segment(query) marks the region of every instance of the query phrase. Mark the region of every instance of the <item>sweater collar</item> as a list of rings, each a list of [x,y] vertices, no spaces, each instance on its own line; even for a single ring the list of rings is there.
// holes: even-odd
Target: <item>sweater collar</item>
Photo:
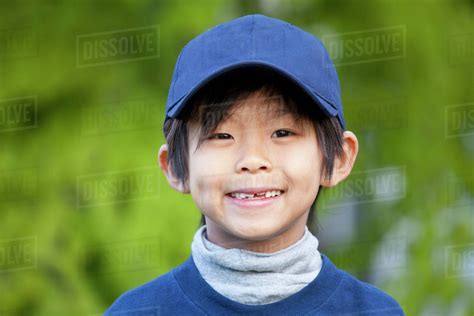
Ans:
[[[211,287],[203,278],[200,274],[195,264],[192,253],[184,263],[173,270],[172,273],[175,279],[184,293],[193,303],[204,311],[212,310],[216,314],[240,314],[244,313],[267,314],[295,314],[295,312],[303,314],[312,311],[317,311],[318,308],[323,305],[336,290],[344,277],[344,273],[333,264],[328,257],[321,253],[322,265],[321,271],[315,279],[300,291],[294,294],[289,297],[274,303],[259,305],[253,305],[243,304],[232,300],[222,295]]]
[[[213,266],[218,269],[224,269],[245,272],[262,272],[291,273],[295,274],[308,272],[310,270],[320,270],[321,261],[318,250],[319,242],[317,238],[310,232],[306,225],[302,237],[298,241],[284,249],[271,253],[256,252],[237,248],[226,249],[208,240],[207,235],[207,227],[206,224],[197,230],[194,236],[191,247],[193,255],[197,258],[202,259],[202,262]]]
[[[318,249],[319,242],[306,226],[302,237],[296,242],[284,249],[271,253],[265,253],[236,248],[227,249],[213,243],[207,239],[207,226],[202,226],[195,234],[192,244],[192,251],[195,264],[201,275],[213,288],[224,296],[233,300],[244,304],[257,305],[272,303],[286,298],[296,293],[309,284],[319,274],[321,267],[321,258]]]
[[[198,306],[205,310],[211,309],[223,314],[231,311],[239,313],[258,312],[281,312],[286,310],[290,313],[314,310],[325,301],[335,290],[343,275],[326,256],[318,252],[316,256],[320,261],[320,270],[315,278],[305,284],[302,288],[286,297],[274,302],[257,305],[239,302],[222,294],[211,286],[208,275],[217,276],[213,273],[207,274],[205,279],[197,267],[203,263],[197,264],[202,258],[202,249],[196,251],[196,247],[204,247],[206,252],[212,253],[204,259],[212,262],[216,265],[224,266],[227,272],[233,267],[238,269],[232,272],[240,276],[257,271],[271,272],[259,274],[279,274],[274,271],[282,271],[289,268],[285,265],[292,265],[295,269],[305,270],[304,265],[298,267],[299,261],[292,258],[308,254],[308,249],[317,250],[317,240],[306,227],[304,236],[294,244],[282,250],[270,254],[260,253],[239,249],[226,249],[205,240],[205,227],[203,226],[196,233],[193,240],[191,256],[180,266],[173,271],[173,275],[185,294]],[[278,264],[271,258],[277,258]],[[260,261],[265,263],[270,265],[261,264]],[[205,267],[210,267],[206,262]],[[209,249],[203,246],[208,245]],[[210,270],[215,271],[215,267]]]

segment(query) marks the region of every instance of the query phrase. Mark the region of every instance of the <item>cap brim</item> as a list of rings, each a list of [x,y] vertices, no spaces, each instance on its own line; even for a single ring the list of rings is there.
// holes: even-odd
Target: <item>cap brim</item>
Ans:
[[[290,73],[280,67],[266,62],[254,61],[246,61],[228,65],[217,70],[210,74],[204,79],[197,84],[187,93],[178,98],[170,107],[167,115],[172,118],[176,118],[179,114],[187,101],[209,82],[214,79],[223,74],[233,70],[248,67],[263,67],[274,71],[282,75],[290,80],[305,91],[320,107],[327,116],[337,116],[338,111],[336,106],[334,105],[328,100],[323,97],[316,91],[294,76]]]

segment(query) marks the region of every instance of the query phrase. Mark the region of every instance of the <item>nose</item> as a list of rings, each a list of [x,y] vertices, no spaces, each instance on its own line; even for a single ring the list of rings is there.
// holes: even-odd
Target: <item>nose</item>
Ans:
[[[262,142],[256,141],[254,138],[254,141],[248,141],[247,144],[242,145],[239,152],[239,158],[236,164],[236,172],[238,173],[247,172],[252,173],[256,173],[261,170],[269,172],[272,168],[272,165],[270,161],[266,147]]]

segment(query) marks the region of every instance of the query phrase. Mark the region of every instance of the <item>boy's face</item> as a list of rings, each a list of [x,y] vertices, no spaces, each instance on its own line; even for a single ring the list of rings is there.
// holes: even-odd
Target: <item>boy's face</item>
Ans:
[[[206,218],[208,239],[227,248],[240,248],[264,252],[272,252],[287,247],[302,237],[310,207],[316,196],[320,185],[322,158],[314,129],[310,122],[306,122],[300,127],[290,113],[283,114],[279,98],[271,98],[262,103],[264,97],[254,94],[240,102],[235,112],[219,125],[210,138],[205,140],[197,150],[198,136],[198,123],[189,123],[189,190],[196,204]],[[266,188],[280,191],[280,196],[241,200],[230,193],[251,190],[255,192],[266,191]],[[279,111],[283,115],[272,119],[267,115],[270,110]]]

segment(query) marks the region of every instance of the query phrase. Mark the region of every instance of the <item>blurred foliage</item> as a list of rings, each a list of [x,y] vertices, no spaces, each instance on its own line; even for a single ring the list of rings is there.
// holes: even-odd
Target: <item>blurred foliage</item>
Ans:
[[[464,135],[456,134],[450,123],[452,111],[466,105],[460,113],[473,113],[474,1],[339,1],[293,0],[241,1],[121,1],[39,1],[0,2],[0,107],[3,116],[0,130],[0,315],[99,315],[123,292],[150,280],[180,264],[189,256],[192,237],[198,225],[200,214],[190,195],[181,195],[170,188],[157,166],[157,151],[164,140],[161,129],[165,104],[172,72],[180,50],[190,39],[215,25],[243,15],[257,12],[289,21],[323,39],[330,35],[357,38],[374,31],[387,35],[392,26],[401,34],[403,53],[396,53],[393,59],[372,60],[369,56],[338,67],[348,129],[357,135],[360,143],[359,154],[351,179],[366,181],[376,172],[394,171],[401,183],[401,194],[381,199],[367,191],[361,196],[342,195],[347,201],[336,207],[318,207],[318,234],[322,250],[340,267],[388,292],[398,300],[408,315],[474,315],[473,118],[464,130]],[[146,59],[133,59],[84,67],[76,62],[83,52],[77,41],[85,36],[103,37],[102,33],[149,27],[159,31],[157,56]],[[135,192],[120,192],[88,201],[90,190],[99,195],[96,185],[104,178],[146,185]],[[5,120],[6,109],[13,109],[15,104],[28,104],[36,116],[10,130]],[[322,198],[330,200],[330,189]]]

